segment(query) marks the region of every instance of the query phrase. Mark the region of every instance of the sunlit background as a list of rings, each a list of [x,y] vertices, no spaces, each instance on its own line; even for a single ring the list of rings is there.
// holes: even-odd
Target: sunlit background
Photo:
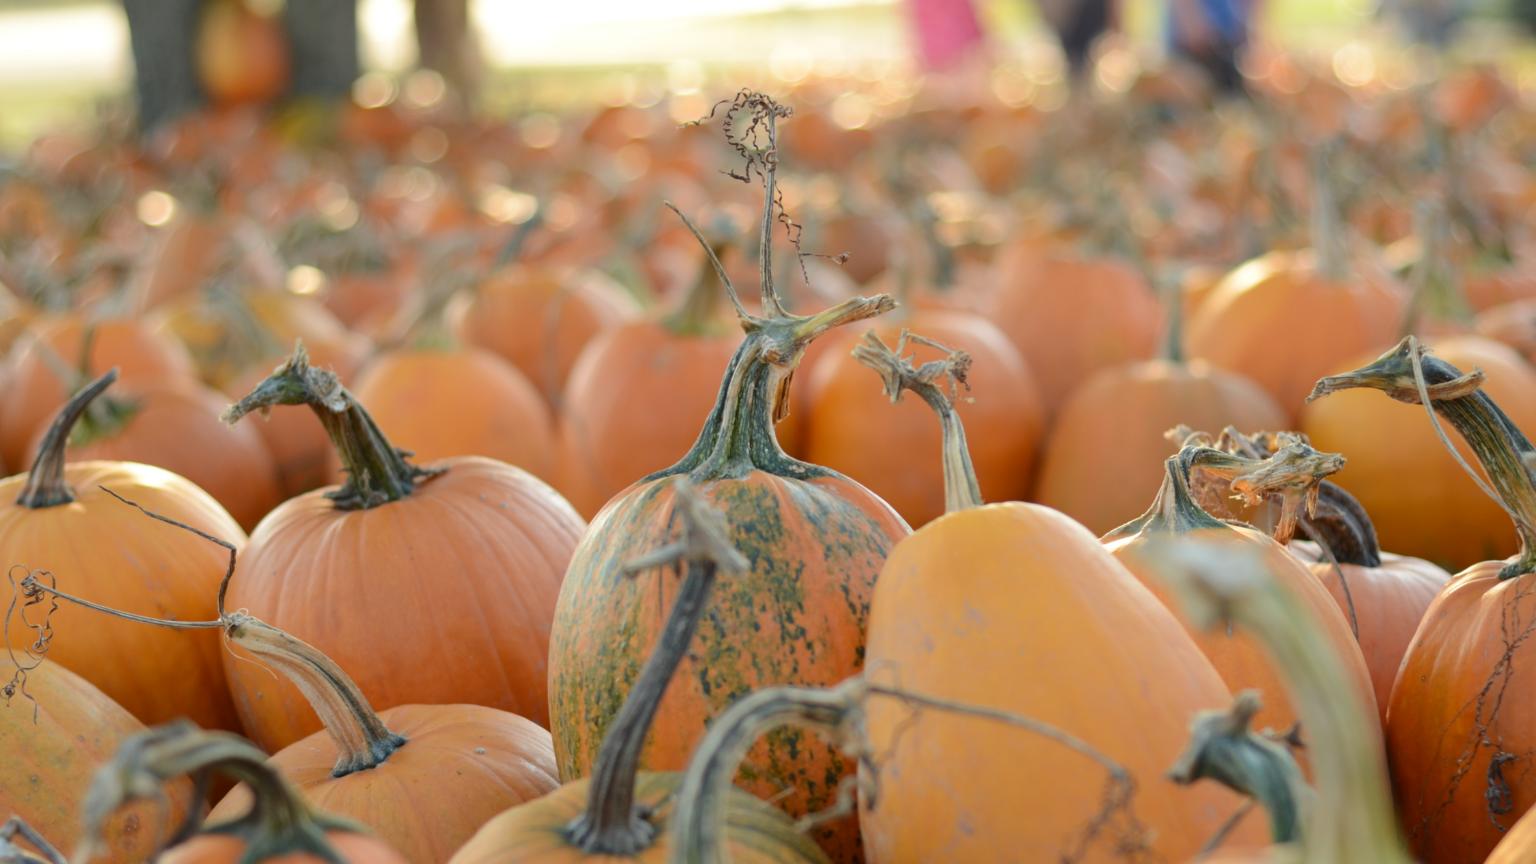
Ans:
[[[766,66],[786,81],[812,74],[852,73],[875,79],[910,56],[910,35],[901,4],[892,0],[584,0],[532,4],[523,0],[472,0],[471,11],[490,73],[483,99],[493,110],[553,99],[562,81],[585,80],[643,101],[648,93],[701,87],[709,73],[735,65]],[[97,101],[122,97],[132,88],[132,63],[126,19],[116,2],[0,0],[0,145],[13,149],[50,124],[91,113]],[[1304,43],[1313,50],[1346,51],[1341,61],[1358,73],[1370,59],[1361,46],[1386,43],[1372,0],[1272,0],[1265,9],[1264,31],[1273,38]],[[417,60],[409,0],[359,0],[359,18],[363,69],[390,73],[410,69]],[[1055,50],[1029,0],[984,0],[976,4],[994,44],[1022,53]],[[1163,0],[1130,0],[1125,30],[1146,56],[1158,53]],[[1473,24],[1478,41],[1515,39],[1502,24]]]

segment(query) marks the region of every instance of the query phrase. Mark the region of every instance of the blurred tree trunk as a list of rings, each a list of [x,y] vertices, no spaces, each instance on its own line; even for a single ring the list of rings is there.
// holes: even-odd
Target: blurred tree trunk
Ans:
[[[141,130],[147,134],[183,113],[199,107],[205,102],[197,81],[193,59],[194,39],[201,0],[122,0],[130,28],[131,47],[134,55]]]
[[[288,0],[285,11],[285,26],[293,57],[293,74],[290,97],[349,98],[353,84],[359,74],[357,17],[355,0]]]
[[[479,74],[479,57],[478,46],[470,31],[467,0],[415,0],[414,13],[419,53],[419,66],[439,72],[453,89],[457,91],[466,107],[473,105]]]

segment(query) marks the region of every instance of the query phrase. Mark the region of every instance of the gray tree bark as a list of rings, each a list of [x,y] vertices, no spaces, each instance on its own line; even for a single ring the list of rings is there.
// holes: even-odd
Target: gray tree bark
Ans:
[[[466,105],[472,105],[478,82],[480,67],[478,47],[470,32],[467,0],[414,0],[414,14],[419,54],[419,66],[438,72],[459,95]]]
[[[288,0],[285,12],[285,26],[292,52],[294,66],[290,95],[296,97],[349,98],[353,84],[359,74],[357,18],[355,0]]]
[[[129,23],[131,47],[134,56],[141,131],[147,134],[180,115],[203,105],[205,101],[198,84],[193,59],[193,46],[201,0],[122,0]]]

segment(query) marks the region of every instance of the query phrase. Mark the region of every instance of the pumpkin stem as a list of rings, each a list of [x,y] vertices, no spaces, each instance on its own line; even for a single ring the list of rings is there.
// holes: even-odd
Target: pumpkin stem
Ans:
[[[720,296],[707,272],[702,272],[676,310],[664,317],[661,324],[671,333],[681,336],[707,336],[720,335],[724,330],[719,313]],[[730,246],[732,241],[718,240],[712,243],[706,242],[711,261],[718,261],[718,254]]]
[[[778,687],[762,689],[739,700],[713,721],[694,752],[686,770],[673,817],[670,864],[724,864],[726,800],[743,757],[760,735],[778,726],[793,724],[817,729],[832,739],[845,753],[859,760],[859,795],[871,809],[879,804],[879,757],[888,751],[878,750],[867,737],[864,707],[871,695],[897,699],[915,710],[938,710],[1001,722],[1059,743],[1098,763],[1109,775],[1110,787],[1106,794],[1107,806],[1124,812],[1145,842],[1150,836],[1131,811],[1136,780],[1120,763],[1089,743],[1049,724],[1007,711],[949,700],[874,682],[865,674],[856,675],[831,688]]]
[[[788,457],[779,445],[772,426],[789,415],[789,384],[808,344],[833,327],[873,317],[896,308],[897,302],[885,293],[871,298],[855,297],[813,316],[796,316],[785,310],[774,286],[771,267],[773,224],[780,221],[788,231],[799,227],[785,214],[776,184],[776,119],[790,115],[792,110],[759,93],[744,89],[728,107],[724,124],[727,141],[747,160],[744,172],[729,175],[746,183],[755,172],[763,177],[765,191],[760,240],[761,317],[747,313],[712,249],[696,226],[667,201],[701,243],[726,288],[746,336],[729,364],[717,401],[692,449],[675,465],[644,478],[642,482],[687,473],[695,483],[740,478],[756,470],[801,480],[833,475],[832,471]],[[798,237],[792,233],[790,240],[798,246]]]
[[[125,740],[115,755],[96,774],[84,803],[85,837],[73,858],[74,864],[84,864],[100,849],[102,825],[114,811],[134,800],[160,797],[163,783],[188,773],[202,781],[211,772],[222,773],[251,787],[254,802],[250,811],[239,819],[211,827],[202,827],[196,810],[177,835],[180,840],[198,833],[231,834],[247,842],[240,864],[249,864],[294,853],[309,853],[333,864],[345,863],[324,836],[326,830],[363,831],[352,822],[314,812],[268,763],[266,755],[247,740],[229,733],[201,730],[189,721],[181,720],[153,728]]]
[[[1170,363],[1181,364],[1185,361],[1183,340],[1184,322],[1184,300],[1182,283],[1176,279],[1170,279],[1166,293],[1167,319],[1162,358]]]
[[[1343,668],[1309,613],[1278,580],[1257,551],[1235,547],[1174,541],[1158,543],[1149,556],[1180,596],[1187,616],[1198,626],[1213,627],[1232,621],[1260,639],[1285,672],[1289,692],[1295,701],[1308,734],[1316,796],[1305,803],[1302,861],[1324,864],[1369,861],[1384,864],[1409,864],[1399,841],[1383,756],[1369,721],[1344,674]]]
[[[1430,198],[1421,198],[1414,203],[1414,232],[1419,239],[1420,252],[1410,274],[1411,299],[1403,323],[1402,336],[1410,335],[1427,321],[1442,321],[1464,326],[1470,325],[1473,315],[1462,293],[1457,274],[1445,259],[1443,252],[1447,220],[1443,204]]]
[[[1341,470],[1346,461],[1342,455],[1322,453],[1311,447],[1302,436],[1295,433],[1277,433],[1275,451],[1265,458],[1257,460],[1209,448],[1201,448],[1190,456],[1190,465],[1231,481],[1231,488],[1251,507],[1273,496],[1280,497],[1282,505],[1281,517],[1272,534],[1277,542],[1286,543],[1293,537],[1303,511],[1308,518],[1314,515],[1322,479]]]
[[[1211,449],[1191,445],[1185,447],[1177,454],[1165,460],[1165,478],[1149,510],[1141,516],[1105,534],[1101,539],[1106,542],[1116,538],[1132,536],[1145,531],[1183,534],[1199,529],[1217,528],[1226,530],[1229,526],[1209,514],[1196,503],[1189,483],[1191,454],[1196,451]]]
[[[31,471],[15,502],[30,509],[41,509],[71,503],[77,498],[65,479],[64,472],[68,439],[76,424],[86,412],[91,402],[117,380],[120,371],[114,368],[95,381],[78,391],[57,414],[43,440]]]
[[[942,456],[945,481],[946,513],[980,506],[983,502],[961,421],[955,408],[958,385],[971,389],[966,377],[971,363],[971,357],[965,352],[951,349],[903,329],[894,351],[884,344],[872,328],[863,335],[863,343],[852,349],[854,358],[881,376],[885,393],[893,403],[901,403],[906,390],[916,393],[938,414],[943,430]],[[909,342],[930,346],[948,354],[943,360],[930,361],[914,369],[910,359],[901,356]]]
[[[230,616],[224,632],[230,642],[243,648],[282,673],[297,686],[319,715],[339,754],[331,776],[338,777],[379,766],[408,740],[388,730],[371,707],[365,695],[336,663],[317,649],[289,634],[248,615],[237,613]]]
[[[1191,739],[1166,775],[1179,785],[1190,785],[1201,779],[1210,779],[1263,803],[1269,816],[1273,843],[1297,842],[1301,835],[1300,805],[1307,792],[1300,771],[1288,748],[1250,730],[1251,720],[1262,707],[1258,691],[1246,690],[1238,694],[1227,710],[1200,712],[1191,724]]]
[[[751,564],[731,545],[728,525],[722,513],[711,506],[684,476],[674,480],[675,513],[681,520],[682,539],[626,564],[624,571],[629,577],[652,568],[686,564],[686,574],[656,646],[606,736],[595,761],[586,808],[566,829],[570,842],[588,855],[635,856],[653,843],[656,829],[634,805],[635,782],[641,755],[653,719],[672,676],[687,653],[718,573],[740,574],[748,570]]]
[[[347,478],[340,488],[325,494],[338,510],[370,509],[405,497],[413,492],[417,481],[441,474],[446,468],[421,468],[405,460],[410,453],[392,446],[364,408],[341,384],[334,372],[310,366],[307,352],[300,342],[291,356],[249,394],[223,412],[221,419],[232,425],[254,410],[265,412],[275,405],[308,405],[316,414],[340,456]]]
[[[0,828],[0,860],[9,864],[68,864],[67,860],[60,851],[35,829],[19,816],[12,816]],[[41,853],[41,858],[10,842],[17,836],[26,841]]]
[[[1316,272],[1330,282],[1343,282],[1350,278],[1349,254],[1344,241],[1344,225],[1337,198],[1330,162],[1334,145],[1326,144],[1315,147],[1312,154],[1312,170],[1313,178],[1311,232]]]
[[[1536,488],[1524,461],[1536,448],[1487,394],[1479,389],[1486,376],[1478,369],[1464,375],[1454,366],[1427,353],[1415,337],[1409,336],[1373,363],[1346,374],[1320,379],[1308,401],[1351,388],[1373,388],[1400,402],[1423,405],[1447,450],[1456,458],[1484,491],[1501,504],[1512,520],[1521,541],[1520,552],[1499,572],[1502,580],[1536,571]],[[1455,427],[1480,462],[1492,489],[1462,458],[1441,429],[1437,415]]]

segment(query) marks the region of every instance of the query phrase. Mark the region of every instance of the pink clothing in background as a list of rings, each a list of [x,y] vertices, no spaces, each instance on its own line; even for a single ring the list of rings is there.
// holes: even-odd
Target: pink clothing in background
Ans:
[[[928,68],[943,69],[953,65],[982,39],[982,32],[970,0],[908,0],[923,59]]]

